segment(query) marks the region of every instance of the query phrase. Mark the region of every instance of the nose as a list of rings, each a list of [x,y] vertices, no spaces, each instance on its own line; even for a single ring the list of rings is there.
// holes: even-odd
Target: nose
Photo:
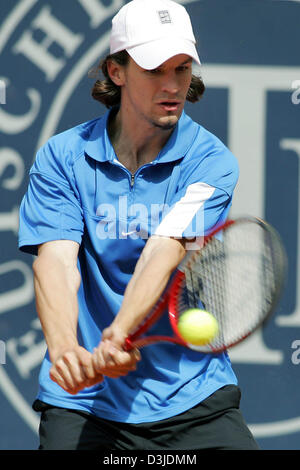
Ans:
[[[178,78],[175,73],[168,73],[164,78],[162,85],[162,91],[171,95],[176,95],[180,89],[179,84]]]

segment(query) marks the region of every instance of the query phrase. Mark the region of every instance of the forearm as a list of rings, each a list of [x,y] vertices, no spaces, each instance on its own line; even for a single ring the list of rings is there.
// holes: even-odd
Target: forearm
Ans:
[[[123,363],[127,364],[127,372],[136,368],[136,363],[141,357],[139,351],[135,349],[129,353],[123,350],[125,340],[128,335],[142,322],[161,295],[167,284],[171,274],[181,261],[185,254],[185,250],[183,246],[179,241],[166,238],[156,239],[149,239],[139,259],[132,277],[126,289],[121,307],[117,315],[111,325],[103,331],[102,340],[93,355],[95,370],[103,371],[105,375],[109,375],[110,369],[114,372],[118,370],[119,375],[124,375],[121,365]],[[128,364],[133,366],[133,369],[129,368]]]
[[[126,334],[134,330],[144,319],[158,300],[166,287],[172,273],[183,258],[185,254],[185,249],[179,241],[170,239],[152,240],[150,239],[149,244],[145,249],[140,258],[137,264],[133,275],[127,287],[121,308],[113,324]]]
[[[37,312],[39,316],[52,364],[49,373],[50,378],[66,391],[71,394],[75,394],[87,387],[97,384],[103,380],[102,372],[94,369],[92,353],[78,343],[77,337],[78,309],[77,295],[81,280],[77,265],[79,245],[75,242],[67,240],[57,240],[40,245],[37,257],[33,265]]]
[[[51,360],[61,354],[67,349],[77,345],[77,326],[78,314],[77,293],[80,283],[80,277],[76,267],[67,265],[55,258],[50,259],[42,256],[37,258],[33,266],[34,272],[34,280],[36,299],[36,306],[49,352]]]

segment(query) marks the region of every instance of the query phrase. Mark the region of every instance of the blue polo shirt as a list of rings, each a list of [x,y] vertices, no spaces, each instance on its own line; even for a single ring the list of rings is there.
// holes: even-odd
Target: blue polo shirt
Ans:
[[[220,140],[183,113],[168,142],[153,161],[140,167],[133,175],[119,162],[108,137],[107,121],[110,110],[103,117],[82,124],[53,137],[41,148],[31,169],[29,185],[20,207],[19,248],[25,252],[36,255],[38,244],[55,240],[73,240],[80,245],[78,265],[82,280],[78,294],[79,317],[78,322],[79,343],[91,352],[100,343],[102,330],[109,326],[119,310],[126,287],[133,273],[137,261],[149,237],[153,234],[165,236],[190,237],[200,236],[218,222],[226,219],[238,176],[238,167],[236,159]],[[142,357],[137,370],[117,379],[106,378],[101,384],[85,389],[74,396],[67,393],[49,378],[50,360],[47,352],[40,370],[38,398],[44,402],[62,407],[85,410],[105,419],[135,423],[156,421],[181,413],[197,404],[224,385],[238,383],[227,354],[207,355],[176,345],[163,343],[145,347],[141,351]],[[172,335],[166,314],[152,329],[151,333]]]

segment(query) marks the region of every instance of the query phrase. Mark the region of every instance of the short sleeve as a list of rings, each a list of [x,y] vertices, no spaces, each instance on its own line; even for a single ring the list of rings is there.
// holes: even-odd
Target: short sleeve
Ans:
[[[78,196],[75,191],[71,181],[70,170],[57,163],[50,150],[49,144],[47,145],[38,152],[36,160],[30,172],[29,186],[20,206],[19,219],[19,250],[35,255],[37,254],[37,246],[43,243],[56,240],[71,240],[80,244],[82,237],[84,228],[83,215],[82,210]]]
[[[173,195],[161,221],[155,231],[155,235],[182,238],[192,238],[205,236],[216,225],[225,221],[228,216],[232,201],[233,192],[238,179],[238,165],[234,156],[224,147],[202,159],[195,158],[190,162],[181,168],[180,176],[176,190]]]

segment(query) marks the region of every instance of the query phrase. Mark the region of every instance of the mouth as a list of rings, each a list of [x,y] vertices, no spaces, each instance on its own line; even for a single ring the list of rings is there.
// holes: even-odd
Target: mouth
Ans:
[[[167,101],[162,101],[157,104],[166,111],[169,112],[173,112],[178,110],[180,105],[180,102],[178,101],[173,101],[165,100]]]

